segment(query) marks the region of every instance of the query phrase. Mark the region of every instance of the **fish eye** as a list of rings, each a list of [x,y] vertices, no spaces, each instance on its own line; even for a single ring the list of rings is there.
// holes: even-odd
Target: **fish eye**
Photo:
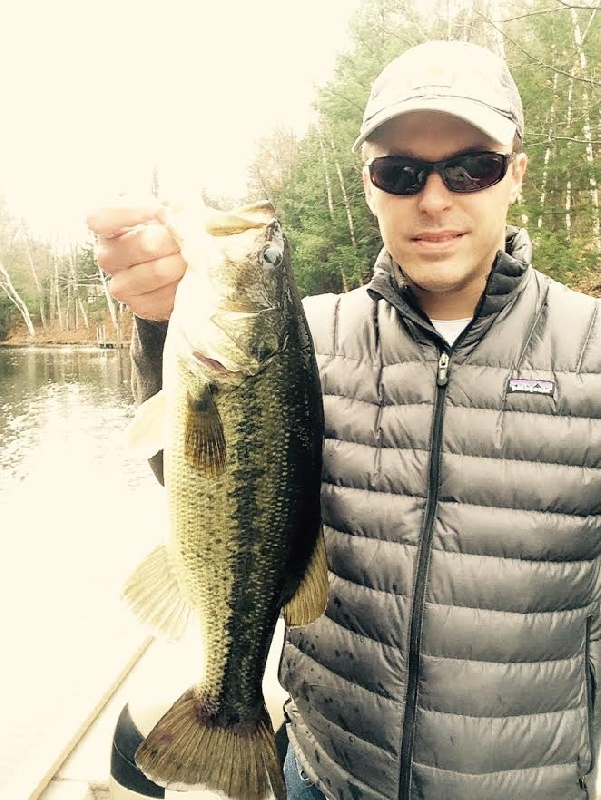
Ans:
[[[273,245],[268,245],[263,252],[262,257],[265,264],[273,267],[277,267],[281,265],[283,258],[283,254],[281,250]]]

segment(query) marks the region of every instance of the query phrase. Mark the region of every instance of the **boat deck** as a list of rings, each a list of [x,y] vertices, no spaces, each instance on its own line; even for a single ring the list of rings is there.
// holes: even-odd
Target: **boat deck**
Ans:
[[[13,794],[2,794],[13,798],[52,800],[127,800],[141,796],[131,792],[122,792],[115,786],[110,791],[110,755],[114,728],[122,708],[128,701],[133,707],[142,708],[145,702],[150,705],[168,703],[168,699],[175,699],[194,679],[197,668],[195,643],[171,644],[145,637],[138,644],[130,659],[125,662],[112,684],[105,689],[102,702],[90,710],[89,717],[54,758],[53,768],[43,785]],[[275,728],[283,721],[283,705],[286,695],[277,681],[276,673],[283,637],[283,624],[279,623],[271,650],[264,682],[265,697]],[[191,800],[217,800],[218,794],[203,792],[186,792],[185,796]],[[169,675],[169,685],[165,685],[165,675]],[[177,797],[184,796],[178,791]]]

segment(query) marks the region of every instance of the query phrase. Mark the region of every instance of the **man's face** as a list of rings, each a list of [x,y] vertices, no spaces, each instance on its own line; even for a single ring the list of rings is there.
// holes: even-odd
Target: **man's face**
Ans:
[[[519,192],[526,165],[526,156],[521,154],[514,159],[502,181],[487,189],[469,194],[454,193],[446,189],[439,174],[431,173],[423,190],[417,195],[397,197],[374,187],[365,168],[364,185],[367,203],[377,218],[385,247],[410,283],[425,313],[432,318],[449,319],[471,317],[481,295],[497,251],[505,247],[505,227],[508,208]],[[443,113],[420,111],[406,114],[383,125],[377,133],[377,138],[364,146],[367,159],[382,155],[404,155],[429,161],[439,161],[469,150],[490,150],[510,154],[511,145],[502,146],[477,129],[459,119]]]

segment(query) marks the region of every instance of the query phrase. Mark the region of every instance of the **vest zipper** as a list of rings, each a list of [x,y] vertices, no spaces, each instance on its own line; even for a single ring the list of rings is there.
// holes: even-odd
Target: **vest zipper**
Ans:
[[[448,379],[449,355],[448,351],[443,351],[439,359],[436,377],[437,389],[433,423],[431,455],[429,474],[429,489],[421,536],[421,543],[415,579],[410,632],[407,678],[407,688],[402,736],[399,790],[399,800],[410,800],[410,796],[413,750],[413,740],[418,692],[420,653],[424,602],[435,514],[438,498],[444,403]]]
[[[585,637],[585,672],[586,686],[587,708],[588,732],[588,740],[591,756],[587,772],[593,769],[596,756],[594,744],[594,727],[593,723],[594,705],[594,694],[590,647],[590,641],[592,617],[589,616],[586,621]]]

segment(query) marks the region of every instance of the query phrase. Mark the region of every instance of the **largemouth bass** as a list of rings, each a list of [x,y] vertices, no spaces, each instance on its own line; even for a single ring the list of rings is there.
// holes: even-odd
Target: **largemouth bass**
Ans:
[[[263,202],[228,213],[200,209],[196,215],[167,209],[167,221],[189,266],[178,288],[163,355],[163,389],[139,408],[130,439],[140,454],[149,457],[162,448],[170,519],[169,539],[139,566],[126,587],[125,596],[140,617],[171,638],[182,636],[190,612],[198,619],[206,655],[204,673],[158,722],[135,754],[138,765],[153,782],[170,789],[209,788],[235,800],[262,800],[272,793],[280,800],[286,795],[275,747],[273,730],[262,693],[262,678],[276,622],[281,611],[288,625],[307,625],[323,613],[327,599],[327,572],[320,511],[320,492],[323,431],[323,406],[312,342],[292,273],[288,247],[271,205]]]

